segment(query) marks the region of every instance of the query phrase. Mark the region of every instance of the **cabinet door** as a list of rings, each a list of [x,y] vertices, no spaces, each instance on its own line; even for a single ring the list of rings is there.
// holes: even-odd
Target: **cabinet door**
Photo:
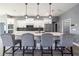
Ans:
[[[63,20],[63,33],[70,33],[70,32],[71,28],[70,30],[71,26],[71,19],[65,19],[67,20]]]
[[[0,23],[0,35],[4,33],[4,23]]]
[[[52,24],[45,24],[45,32],[51,32],[52,30]]]

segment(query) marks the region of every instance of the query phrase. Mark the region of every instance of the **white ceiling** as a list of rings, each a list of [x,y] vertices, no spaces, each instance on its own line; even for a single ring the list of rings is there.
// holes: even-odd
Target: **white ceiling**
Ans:
[[[22,16],[26,14],[26,5],[23,3],[0,3],[0,15],[9,14],[9,15],[18,16]],[[52,3],[52,7],[51,11],[53,11],[52,14],[54,16],[58,16],[62,14],[70,9],[76,5],[78,4],[76,3]],[[35,3],[28,3],[27,10],[27,15],[32,16],[36,16],[37,14],[37,4]],[[47,3],[40,3],[39,12],[40,15],[43,16],[48,16],[49,14],[49,4]]]

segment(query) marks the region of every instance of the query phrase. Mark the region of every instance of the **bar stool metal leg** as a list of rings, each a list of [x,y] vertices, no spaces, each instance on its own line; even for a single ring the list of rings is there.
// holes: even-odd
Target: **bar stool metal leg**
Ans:
[[[73,47],[70,47],[71,51],[71,56],[73,56]]]
[[[23,57],[25,53],[25,47],[23,45]]]
[[[14,45],[12,48],[12,56],[14,56]]]
[[[5,54],[5,45],[3,48],[3,57]]]

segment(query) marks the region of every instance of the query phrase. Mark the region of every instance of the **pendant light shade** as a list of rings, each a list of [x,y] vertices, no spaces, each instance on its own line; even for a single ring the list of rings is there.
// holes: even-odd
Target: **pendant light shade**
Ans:
[[[27,19],[28,17],[26,14],[25,18]]]
[[[49,18],[52,18],[51,11],[51,7],[52,3],[49,3],[49,10],[50,8],[49,13]]]
[[[35,17],[38,19],[41,17],[38,15]]]
[[[49,18],[52,18],[52,15],[49,15]]]

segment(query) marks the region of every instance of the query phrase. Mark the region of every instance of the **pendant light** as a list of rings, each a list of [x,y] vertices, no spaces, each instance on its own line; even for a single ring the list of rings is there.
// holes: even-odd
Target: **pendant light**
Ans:
[[[50,8],[49,13],[49,18],[52,18],[51,11],[51,7],[52,3],[49,3],[49,10]]]
[[[27,19],[28,18],[27,13],[27,3],[25,3],[26,7],[26,13],[25,18]]]
[[[39,17],[39,3],[37,3],[37,14],[36,18],[39,19],[40,15]]]

